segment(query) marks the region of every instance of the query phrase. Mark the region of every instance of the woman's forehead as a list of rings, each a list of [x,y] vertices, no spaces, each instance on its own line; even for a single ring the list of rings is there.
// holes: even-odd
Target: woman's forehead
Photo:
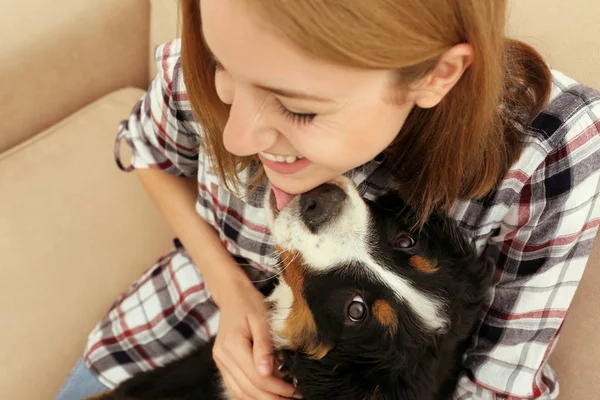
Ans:
[[[366,87],[370,87],[386,75],[384,71],[366,70],[337,64],[316,58],[304,52],[282,37],[278,36],[246,6],[247,2],[227,0],[203,0],[201,3],[203,32],[206,43],[219,62],[238,79],[251,83],[257,86],[281,88],[327,98],[343,98]]]

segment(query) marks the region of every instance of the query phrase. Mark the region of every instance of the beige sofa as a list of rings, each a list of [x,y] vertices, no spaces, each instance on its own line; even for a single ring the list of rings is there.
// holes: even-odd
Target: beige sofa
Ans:
[[[104,0],[100,2],[65,0],[52,2],[45,0],[3,0],[0,4],[0,100],[0,253],[2,260],[0,286],[0,313],[4,321],[0,330],[0,399],[51,400],[80,354],[89,331],[120,292],[170,246],[173,235],[133,175],[119,172],[112,161],[112,147],[117,126],[142,94],[154,72],[152,50],[155,45],[176,36],[176,0]],[[537,46],[557,68],[586,83],[600,89],[600,28],[595,20],[600,11],[600,4],[579,0],[520,0],[512,5],[511,32]],[[594,316],[600,305],[600,246],[597,247],[566,323],[552,362],[562,377],[562,400],[600,399],[600,382],[595,378],[600,370],[600,320]]]

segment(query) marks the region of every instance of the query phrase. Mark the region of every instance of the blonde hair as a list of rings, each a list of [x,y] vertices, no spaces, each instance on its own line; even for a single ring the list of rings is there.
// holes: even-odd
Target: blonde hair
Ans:
[[[409,204],[417,208],[422,222],[436,208],[447,212],[456,200],[484,196],[492,190],[519,155],[522,131],[547,102],[551,86],[550,72],[540,55],[528,45],[505,37],[506,0],[276,0],[247,0],[245,5],[271,29],[305,52],[322,59],[353,67],[396,70],[402,84],[406,85],[430,73],[443,53],[456,44],[469,43],[474,48],[474,59],[460,80],[438,105],[430,109],[414,108],[393,143],[385,151],[395,186]],[[226,185],[236,187],[240,184],[238,172],[257,160],[253,157],[236,157],[225,150],[222,140],[222,133],[230,109],[220,101],[215,91],[214,74],[202,33],[199,0],[181,0],[182,34],[182,69],[192,107],[205,132],[205,140],[209,156]],[[260,174],[249,184],[254,185],[264,177]]]

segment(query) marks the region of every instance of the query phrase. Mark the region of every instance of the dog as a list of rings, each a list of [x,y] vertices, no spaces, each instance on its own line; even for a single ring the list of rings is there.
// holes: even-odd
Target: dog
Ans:
[[[267,298],[273,342],[279,375],[296,386],[298,392],[307,400],[443,400],[451,398],[461,372],[461,363],[492,283],[493,263],[485,256],[479,257],[453,221],[442,213],[433,212],[422,228],[415,229],[414,213],[393,190],[372,201],[364,200],[351,180],[342,177],[295,197],[279,212],[270,190],[265,197],[269,226],[282,262],[276,285]],[[133,377],[110,392],[93,397],[97,400],[228,400],[233,398],[224,387],[212,357],[213,340],[188,356],[165,366]]]

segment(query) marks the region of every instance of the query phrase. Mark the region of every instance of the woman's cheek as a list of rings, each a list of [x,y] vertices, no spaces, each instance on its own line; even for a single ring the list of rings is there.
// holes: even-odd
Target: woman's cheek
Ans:
[[[348,145],[347,136],[341,134],[339,127],[332,124],[318,123],[302,132],[297,132],[290,140],[291,144],[297,151],[310,160],[316,163],[324,164],[331,163],[339,153],[344,153]]]

